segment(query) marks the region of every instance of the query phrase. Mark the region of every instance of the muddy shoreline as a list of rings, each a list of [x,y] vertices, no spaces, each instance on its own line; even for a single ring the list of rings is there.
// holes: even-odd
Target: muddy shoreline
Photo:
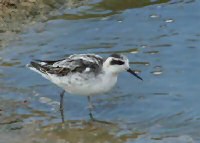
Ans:
[[[79,6],[84,3],[84,0],[0,0],[0,32],[2,33],[8,31],[16,32],[20,31],[23,26],[32,22],[45,20],[55,11],[61,8],[71,8]]]
[[[60,11],[62,11],[62,9],[78,7],[86,3],[89,0],[0,0],[0,49],[6,47],[9,43],[11,40],[15,40],[16,38],[17,33],[18,33],[23,29],[30,26],[35,23],[45,21],[50,17],[56,13]]]

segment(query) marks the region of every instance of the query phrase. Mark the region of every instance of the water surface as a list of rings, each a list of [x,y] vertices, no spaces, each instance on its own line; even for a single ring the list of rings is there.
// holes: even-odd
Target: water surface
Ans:
[[[0,103],[0,137],[3,143],[20,142],[22,139],[27,142],[85,142],[89,143],[98,142],[120,142],[155,143],[166,142],[183,143],[196,142],[200,141],[200,110],[199,81],[198,74],[200,70],[199,66],[200,62],[199,56],[200,34],[199,27],[200,9],[199,11],[200,2],[196,0],[186,0],[182,1],[176,0],[150,0],[133,1],[127,0],[123,1],[109,0],[94,0],[83,6],[71,9],[61,9],[46,21],[41,23],[38,23],[16,35],[16,39],[8,43],[6,47],[0,49]],[[140,81],[127,73],[122,73],[115,88],[110,93],[100,96],[95,96],[93,100],[95,107],[93,114],[96,118],[103,122],[94,122],[90,121],[88,114],[86,97],[78,96],[65,95],[65,113],[66,123],[62,126],[59,110],[59,94],[61,90],[57,87],[37,74],[27,69],[25,65],[33,59],[59,59],[74,53],[95,53],[105,57],[112,53],[122,53],[127,55],[130,60],[131,67],[139,73],[143,77],[144,81]]]

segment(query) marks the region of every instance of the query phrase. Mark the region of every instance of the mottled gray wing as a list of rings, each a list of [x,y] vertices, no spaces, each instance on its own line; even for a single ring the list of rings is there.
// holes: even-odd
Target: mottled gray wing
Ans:
[[[92,72],[95,74],[99,73],[101,70],[103,63],[103,59],[99,56],[92,54],[79,54],[75,55],[72,55],[65,59],[60,60],[56,61],[45,61],[31,62],[31,65],[38,69],[39,70],[44,73],[55,74],[59,76],[64,76],[68,74],[68,73],[72,73],[79,72],[79,73],[86,72]]]

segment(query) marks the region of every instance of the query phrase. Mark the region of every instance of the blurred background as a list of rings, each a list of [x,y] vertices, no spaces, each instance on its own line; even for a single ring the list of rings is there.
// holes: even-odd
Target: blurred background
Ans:
[[[200,0],[57,0],[0,0],[0,143],[40,143],[138,143],[187,143],[200,142],[200,86],[200,80],[198,76],[200,72],[200,29]],[[132,68],[137,71],[144,81],[139,80],[126,73],[120,75],[117,86],[109,93],[92,98],[95,107],[92,115],[102,122],[94,122],[89,119],[86,97],[65,94],[65,124],[62,124],[59,109],[59,95],[61,89],[37,74],[27,69],[25,65],[34,59],[43,59],[54,60],[76,53],[95,53],[105,58],[112,53],[122,53],[128,56]]]

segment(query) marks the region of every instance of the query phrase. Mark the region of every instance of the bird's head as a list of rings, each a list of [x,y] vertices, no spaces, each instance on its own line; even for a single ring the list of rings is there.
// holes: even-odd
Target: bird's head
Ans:
[[[126,56],[119,54],[113,54],[109,56],[105,61],[103,65],[104,70],[111,73],[115,74],[119,74],[121,72],[126,71],[130,73],[135,76],[141,80],[143,79],[137,75],[134,71],[130,69],[129,62],[128,58]]]

